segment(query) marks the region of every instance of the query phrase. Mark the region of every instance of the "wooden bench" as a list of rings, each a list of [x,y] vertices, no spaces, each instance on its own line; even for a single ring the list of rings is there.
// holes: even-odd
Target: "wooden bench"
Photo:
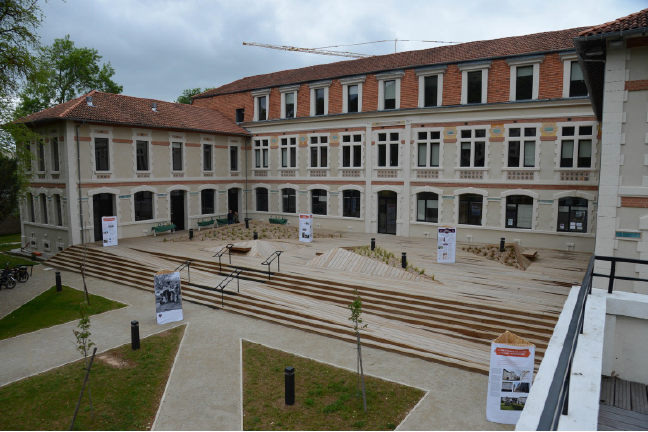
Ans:
[[[534,258],[537,256],[538,252],[537,250],[526,249],[520,254],[523,256],[530,259],[533,258]]]
[[[251,247],[240,247],[234,246],[229,250],[234,253],[248,253],[251,249]]]

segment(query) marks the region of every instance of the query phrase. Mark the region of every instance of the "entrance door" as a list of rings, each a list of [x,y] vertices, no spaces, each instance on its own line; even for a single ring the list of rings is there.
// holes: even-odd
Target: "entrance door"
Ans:
[[[171,192],[171,222],[176,225],[176,231],[185,230],[185,191],[181,190],[175,190]]]
[[[378,233],[392,234],[396,234],[397,204],[397,193],[390,191],[382,191],[378,193]]]
[[[111,216],[116,216],[113,207],[113,194],[105,193],[93,195],[93,212],[94,234],[94,241],[100,241],[103,239],[102,228],[102,217]]]
[[[239,212],[239,189],[237,188],[231,188],[229,189],[228,190],[228,211],[231,209],[232,213]]]

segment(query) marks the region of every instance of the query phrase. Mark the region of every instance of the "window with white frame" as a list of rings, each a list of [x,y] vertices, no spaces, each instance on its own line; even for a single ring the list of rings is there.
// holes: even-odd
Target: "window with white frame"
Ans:
[[[59,172],[60,170],[59,149],[59,145],[58,138],[53,137],[52,139],[51,137],[51,159],[52,171],[55,172]]]
[[[95,167],[95,171],[110,171],[109,143],[108,138],[94,138]]]
[[[61,195],[59,194],[55,194],[54,197],[56,216],[56,225],[59,226],[63,226],[62,208],[62,204]]]
[[[417,194],[417,221],[422,222],[427,222],[438,223],[439,195],[432,192],[421,192]]]
[[[212,171],[213,169],[213,146],[210,144],[203,144],[203,171]]]
[[[508,129],[507,165],[508,168],[535,168],[537,163],[536,158],[536,149],[539,144],[537,141],[537,127],[515,127]]]
[[[293,85],[295,86],[280,87],[279,91],[281,95],[281,118],[295,118],[297,111],[297,96],[299,88],[299,85]]]
[[[362,134],[345,134],[341,135],[342,141],[342,168],[358,168],[362,167]]]
[[[238,146],[230,146],[229,149],[229,155],[230,171],[234,172],[238,171],[239,161],[238,162],[239,155]]]
[[[378,110],[400,109],[400,94],[401,80],[404,75],[404,72],[401,71],[376,75],[379,85],[378,90]]]
[[[200,191],[201,197],[201,214],[205,215],[214,214],[215,212],[215,189],[204,189]]]
[[[38,171],[40,172],[44,172],[45,170],[45,156],[44,143],[41,141],[39,141],[37,147],[37,153]]]
[[[460,131],[460,137],[459,144],[460,148],[459,161],[459,166],[467,168],[481,168],[486,166],[486,129],[465,129]]]
[[[254,139],[254,153],[255,161],[254,166],[256,169],[269,168],[269,139]]]
[[[593,150],[595,129],[593,125],[576,125],[572,126],[560,126],[560,153],[559,168],[592,168],[593,164]]]
[[[310,139],[309,149],[310,153],[310,168],[328,168],[328,136],[319,135],[321,136],[311,136]]]
[[[588,96],[588,92],[580,65],[578,61],[576,53],[568,53],[561,55],[561,59],[563,62],[563,98]]]
[[[289,188],[285,188],[281,190],[282,212],[285,213],[296,213],[296,193],[295,189]]]
[[[417,167],[426,168],[438,168],[440,165],[441,131],[419,131],[417,134]]]
[[[587,233],[588,211],[588,200],[584,198],[574,197],[569,197],[565,198],[559,199],[558,206],[558,221],[557,231],[562,232],[566,232]]]
[[[463,194],[459,196],[459,207],[458,224],[473,225],[481,226],[483,219],[483,208],[484,196],[477,194]]]
[[[310,116],[328,115],[329,93],[329,88],[331,84],[331,81],[323,81],[309,84],[310,94]]]
[[[356,190],[343,190],[342,193],[342,201],[343,217],[347,217],[360,218],[361,204],[361,192]]]
[[[340,84],[342,85],[343,97],[343,104],[342,113],[355,113],[362,112],[362,92],[363,84],[366,80],[366,76],[358,76],[356,77],[345,78],[340,80]]]
[[[264,89],[262,90],[253,91],[252,95],[254,99],[254,121],[263,121],[268,120],[269,116],[268,113],[269,103],[270,89]]]
[[[134,194],[134,199],[135,221],[139,221],[150,220],[154,218],[153,213],[153,192],[147,191],[141,191]]]
[[[447,70],[445,66],[441,68],[425,69],[418,70],[415,72],[419,80],[419,89],[418,108],[442,106],[443,73]]]
[[[183,171],[183,144],[179,142],[171,142],[172,160],[172,171]]]
[[[533,100],[538,99],[539,93],[539,68],[544,59],[544,56],[533,56],[529,57],[506,60],[510,68],[510,100],[514,101]]]
[[[461,64],[457,66],[462,73],[462,85],[461,104],[487,103],[487,87],[488,81],[488,71],[491,66],[492,62],[481,62],[483,63]]]
[[[328,192],[323,189],[313,189],[311,192],[311,210],[313,214],[320,215],[327,215]]]
[[[144,140],[136,140],[136,165],[137,171],[150,171],[149,148],[149,142]]]
[[[505,227],[507,228],[532,229],[534,199],[532,197],[524,195],[512,195],[506,197]]]
[[[377,134],[377,163],[378,167],[399,167],[399,152],[400,148],[399,141],[400,134],[397,132],[382,132]]]
[[[282,137],[280,140],[281,168],[297,168],[297,137]]]
[[[48,224],[48,217],[47,198],[46,196],[43,192],[41,195],[40,193],[40,197],[41,223],[44,224]]]

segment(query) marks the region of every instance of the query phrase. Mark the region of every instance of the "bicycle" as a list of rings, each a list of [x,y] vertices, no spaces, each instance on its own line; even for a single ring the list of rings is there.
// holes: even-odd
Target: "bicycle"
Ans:
[[[0,290],[4,284],[8,290],[9,289],[13,289],[16,285],[16,281],[12,275],[12,269],[9,269],[8,264],[9,263],[7,263],[5,268],[0,275]]]
[[[19,266],[11,269],[13,278],[18,282],[23,283],[27,282],[30,276],[27,266]]]

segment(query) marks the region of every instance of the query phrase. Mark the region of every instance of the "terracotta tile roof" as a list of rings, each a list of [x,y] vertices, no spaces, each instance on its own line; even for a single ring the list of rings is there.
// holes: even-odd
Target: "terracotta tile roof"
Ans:
[[[111,123],[151,127],[169,128],[226,134],[249,135],[247,131],[230,120],[216,110],[189,105],[101,92],[93,90],[87,94],[64,103],[16,120],[22,123],[33,123],[58,119],[81,120],[106,123]],[[85,96],[92,96],[94,107],[87,106]],[[158,112],[152,112],[152,102],[156,102]]]
[[[580,36],[590,36],[607,33],[625,31],[648,27],[648,9],[643,10],[615,20],[585,30],[578,34]]]
[[[588,27],[577,28],[483,41],[472,42],[426,49],[338,62],[307,67],[248,77],[233,82],[197,95],[198,98],[216,95],[304,82],[404,68],[447,63],[455,63],[486,58],[513,56],[573,49],[573,38]]]

